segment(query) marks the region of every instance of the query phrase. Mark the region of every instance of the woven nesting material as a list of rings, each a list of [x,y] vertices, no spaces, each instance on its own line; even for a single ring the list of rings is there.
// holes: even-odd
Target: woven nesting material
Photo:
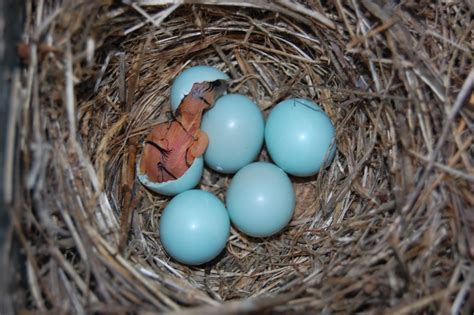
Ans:
[[[19,288],[18,307],[38,311],[90,313],[111,312],[185,311],[189,312],[308,311],[327,314],[363,312],[379,314],[471,312],[474,244],[472,133],[473,122],[472,21],[469,1],[365,1],[228,1],[159,1],[125,2],[105,1],[30,1],[25,9],[27,18],[22,52],[24,67],[15,85],[16,135],[21,166],[12,171],[14,193],[12,217],[25,260],[24,286]],[[273,237],[261,239],[250,238],[233,229],[224,253],[206,266],[191,267],[179,264],[166,255],[159,241],[158,219],[170,198],[151,193],[138,184],[133,174],[135,160],[141,151],[143,138],[154,124],[167,120],[171,82],[183,69],[200,64],[210,65],[230,74],[230,92],[243,93],[257,102],[265,118],[277,102],[289,97],[304,97],[319,103],[335,125],[338,150],[331,165],[311,178],[292,178],[297,198],[294,218],[283,232]],[[222,201],[231,178],[206,169],[199,188],[215,193]],[[264,150],[258,160],[270,160]]]

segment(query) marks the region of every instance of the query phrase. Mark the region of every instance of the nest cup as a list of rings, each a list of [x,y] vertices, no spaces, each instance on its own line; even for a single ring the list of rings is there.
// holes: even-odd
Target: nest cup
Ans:
[[[473,277],[472,269],[474,220],[472,216],[472,105],[468,105],[472,82],[472,45],[464,27],[471,24],[468,2],[426,4],[359,1],[304,2],[284,1],[215,2],[203,0],[190,5],[166,1],[166,6],[131,2],[30,1],[25,7],[27,19],[23,38],[27,53],[14,85],[18,151],[21,167],[14,171],[12,216],[24,259],[23,287],[16,288],[18,309],[76,312],[138,312],[157,311],[244,312],[268,310],[274,312],[311,311],[329,313],[469,312],[469,284]],[[160,244],[158,224],[161,212],[170,199],[145,190],[133,175],[144,137],[154,124],[165,121],[170,102],[170,87],[174,78],[187,67],[206,64],[222,70],[231,76],[229,92],[245,94],[257,103],[266,117],[276,103],[292,96],[313,99],[327,113],[336,128],[338,150],[331,165],[309,179],[292,177],[297,198],[295,213],[288,227],[273,238],[252,239],[233,229],[225,251],[211,263],[195,267],[184,266],[169,258]],[[214,193],[223,201],[230,178],[206,169],[199,188]],[[264,150],[258,160],[270,161]]]

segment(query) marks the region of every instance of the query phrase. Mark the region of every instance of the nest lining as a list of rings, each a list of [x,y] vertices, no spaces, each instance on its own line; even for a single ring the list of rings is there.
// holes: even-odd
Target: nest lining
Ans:
[[[474,76],[470,72],[472,44],[463,26],[471,13],[463,1],[425,5],[410,2],[401,4],[335,1],[326,5],[278,1],[263,7],[258,0],[237,6],[207,5],[208,1],[197,1],[194,5],[144,6],[134,4],[48,2],[30,3],[26,36],[31,45],[29,60],[22,77],[25,90],[21,143],[25,197],[17,202],[16,229],[26,254],[28,287],[22,305],[39,310],[74,310],[79,312],[176,310],[191,307],[189,311],[256,311],[270,308],[274,311],[366,312],[379,313],[469,311],[469,284],[472,279],[473,221],[467,210],[472,207],[472,107],[465,107]],[[223,70],[232,77],[230,90],[250,96],[261,108],[265,116],[277,102],[291,96],[306,97],[320,103],[336,127],[338,151],[332,165],[312,178],[293,178],[298,201],[290,227],[275,237],[253,240],[233,229],[225,252],[210,264],[198,267],[183,266],[168,258],[159,242],[158,217],[169,199],[149,192],[130,179],[130,166],[141,149],[141,141],[153,124],[164,120],[169,109],[169,87],[174,77],[186,67],[205,63]],[[207,170],[199,187],[223,198],[230,178]],[[132,210],[131,229],[125,248],[121,251],[120,213],[126,208]],[[269,160],[265,150],[258,159]]]

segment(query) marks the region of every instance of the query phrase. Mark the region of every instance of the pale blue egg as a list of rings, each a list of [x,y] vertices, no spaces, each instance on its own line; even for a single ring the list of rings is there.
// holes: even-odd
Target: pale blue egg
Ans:
[[[313,102],[309,100],[300,98],[291,98],[283,101],[276,105],[269,115],[265,127],[265,141],[267,149],[273,161],[281,168],[288,173],[297,176],[310,176],[315,174],[323,167],[327,166],[333,158],[336,152],[335,133],[334,127],[330,119],[322,109]]]
[[[190,265],[199,265],[208,262],[216,257],[225,248],[230,232],[230,223],[228,213],[223,203],[214,195],[208,192],[200,190],[189,190],[176,196],[168,203],[161,216],[159,226],[159,233],[162,245],[168,254],[179,262]]]
[[[244,167],[237,172],[231,181],[227,191],[226,200],[226,205],[232,222],[237,229],[248,235],[256,237],[267,237],[275,234],[280,231],[288,224],[292,217],[295,204],[295,193],[293,189],[291,181],[286,173],[274,164],[263,162],[255,162]]]
[[[145,175],[140,173],[139,167],[140,163],[137,163],[137,172],[139,181],[146,187],[151,190],[160,194],[169,196],[173,196],[180,193],[193,188],[199,183],[202,176],[203,170],[203,164],[204,164],[202,156],[197,158],[196,157],[192,164],[186,172],[182,176],[175,180],[172,180],[161,183],[157,183],[152,181]]]
[[[214,170],[223,173],[234,173],[244,166],[250,163],[256,159],[262,147],[264,138],[264,121],[263,116],[258,105],[246,96],[238,94],[228,94],[219,98],[214,107],[205,113],[201,125],[201,129],[205,131],[209,138],[209,145],[204,155],[204,159],[207,165]]]
[[[199,65],[187,69],[182,72],[177,76],[172,84],[171,89],[171,108],[173,112],[177,109],[181,101],[190,91],[194,83],[209,81],[213,81],[221,79],[225,80],[229,80],[229,76],[225,73],[213,67],[204,65]]]

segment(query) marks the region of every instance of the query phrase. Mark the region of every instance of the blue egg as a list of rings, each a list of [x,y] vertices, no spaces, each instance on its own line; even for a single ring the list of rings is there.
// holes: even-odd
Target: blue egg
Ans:
[[[255,162],[244,167],[237,172],[233,178],[227,190],[226,201],[227,208],[232,222],[237,229],[248,235],[255,237],[267,237],[275,234],[280,231],[288,224],[292,217],[295,204],[295,193],[290,180],[286,173],[274,164],[263,162]]]
[[[189,190],[176,196],[168,203],[161,216],[159,226],[159,232],[162,245],[168,254],[179,262],[190,265],[199,265],[208,262],[213,259],[225,248],[230,232],[230,223],[228,213],[223,203],[214,195],[208,192],[200,190]]]
[[[280,102],[270,113],[265,126],[265,141],[267,149],[273,161],[281,168],[288,173],[297,176],[311,176],[330,163],[336,152],[335,133],[334,127],[328,116],[312,101],[300,98],[292,98]]]
[[[203,164],[204,164],[202,156],[195,159],[191,166],[182,176],[175,180],[172,180],[161,183],[157,183],[149,180],[148,176],[140,173],[139,167],[140,163],[137,163],[137,172],[139,181],[146,187],[151,190],[160,194],[169,196],[173,196],[180,193],[193,188],[198,184],[202,176],[203,170]]]
[[[201,125],[201,129],[205,131],[209,138],[209,144],[204,156],[204,160],[209,167],[221,173],[234,173],[244,166],[255,160],[259,153],[262,147],[264,138],[264,121],[263,116],[257,104],[247,97],[239,94],[229,94],[219,98],[214,107],[205,113]]]
[[[173,112],[175,111],[181,102],[185,95],[189,93],[194,83],[209,81],[214,81],[220,79],[228,80],[229,76],[225,73],[217,69],[210,66],[203,65],[199,65],[187,69],[182,72],[177,76],[172,84],[171,89],[171,108]]]

